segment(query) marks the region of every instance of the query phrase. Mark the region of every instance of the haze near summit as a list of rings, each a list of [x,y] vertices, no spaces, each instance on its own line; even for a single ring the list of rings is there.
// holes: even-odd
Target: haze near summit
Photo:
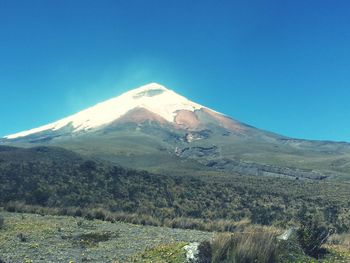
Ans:
[[[39,2],[1,1],[0,6],[0,30],[2,37],[0,53],[0,108],[2,124],[0,130],[0,137],[43,125],[73,114],[95,104],[150,82],[158,82],[194,101],[254,126],[289,136],[299,138],[350,141],[350,110],[348,103],[350,96],[350,65],[349,2],[341,1],[336,5],[329,2],[299,1],[284,3],[277,1],[248,1],[243,2],[233,1],[199,1],[195,2],[181,1],[134,1],[128,2],[104,1],[97,3],[82,1]]]

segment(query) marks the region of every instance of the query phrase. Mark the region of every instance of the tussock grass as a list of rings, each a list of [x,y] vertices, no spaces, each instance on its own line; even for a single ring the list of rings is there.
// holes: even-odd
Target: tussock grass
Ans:
[[[349,252],[350,250],[350,233],[344,233],[342,234],[335,234],[330,237],[327,243],[327,244],[334,245],[338,245],[348,249]]]
[[[228,232],[239,231],[251,224],[250,220],[245,218],[239,221],[220,219],[215,219],[211,220],[199,218],[184,217],[164,218],[159,219],[156,215],[154,216],[148,214],[119,212],[112,212],[103,208],[95,208],[65,207],[61,208],[53,207],[44,207],[36,205],[30,205],[17,201],[13,201],[6,204],[5,209],[10,212],[27,213],[46,215],[56,215],[80,217],[90,220],[97,219],[112,222],[112,223],[117,221],[141,225],[160,226],[164,226],[172,228],[193,229],[205,231]]]
[[[276,238],[277,232],[273,229],[269,229],[258,227],[249,227],[244,229],[244,232],[218,234],[214,239],[212,243],[212,262],[215,263],[223,262],[246,263],[252,262],[267,263],[271,263],[276,262],[277,254],[277,245]]]

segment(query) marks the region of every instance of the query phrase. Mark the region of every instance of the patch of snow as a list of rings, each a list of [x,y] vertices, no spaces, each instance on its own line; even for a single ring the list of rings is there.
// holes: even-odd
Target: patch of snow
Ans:
[[[195,134],[189,133],[187,133],[185,139],[186,137],[186,142],[191,143],[191,142],[203,139],[201,136]]]
[[[144,108],[161,116],[169,122],[173,122],[178,110],[185,110],[194,111],[205,107],[199,104],[195,103],[157,83],[151,83],[125,93],[119,96],[97,104],[95,106],[91,107],[53,123],[29,130],[6,136],[4,138],[9,139],[13,139],[33,134],[44,131],[54,131],[71,124],[75,132],[95,129],[108,124],[116,120],[134,108]]]

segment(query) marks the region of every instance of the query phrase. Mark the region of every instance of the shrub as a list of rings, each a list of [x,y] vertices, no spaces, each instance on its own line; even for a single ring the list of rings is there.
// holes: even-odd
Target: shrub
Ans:
[[[273,218],[272,216],[273,214],[269,208],[261,206],[257,206],[259,207],[253,207],[251,210],[251,219],[252,223],[256,224],[267,225],[271,224],[272,220],[273,222]]]
[[[90,212],[86,213],[87,214],[83,217],[88,220],[93,220],[94,219],[94,215]]]
[[[17,236],[21,242],[27,242],[27,238],[23,233],[19,233]]]
[[[86,161],[80,165],[80,169],[85,172],[89,172],[94,171],[97,169],[97,164],[96,162],[91,160],[88,160]]]
[[[45,205],[48,200],[50,196],[50,193],[46,190],[42,188],[38,188],[31,192],[30,198],[27,199],[28,203],[38,204],[43,205]]]
[[[75,211],[74,216],[78,217],[82,217],[83,213],[81,209],[79,208],[78,207]]]
[[[1,230],[4,226],[4,219],[1,215],[0,217],[0,228]]]
[[[102,209],[95,209],[92,211],[92,215],[94,219],[103,220],[105,220],[106,216],[106,212]]]
[[[322,245],[326,242],[329,236],[330,230],[329,228],[322,224],[318,220],[314,220],[310,218],[307,218],[301,222],[301,225],[297,232],[298,241],[305,253],[309,255],[316,258],[325,253],[325,249],[322,249]]]
[[[205,242],[201,242],[198,247],[198,258],[197,262],[200,263],[211,263],[212,256],[211,245],[209,241],[203,241]]]

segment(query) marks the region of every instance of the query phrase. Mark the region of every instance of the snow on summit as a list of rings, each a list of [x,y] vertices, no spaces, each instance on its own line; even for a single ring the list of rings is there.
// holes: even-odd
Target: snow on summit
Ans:
[[[177,112],[183,110],[194,111],[205,107],[193,102],[157,83],[150,83],[122,94],[122,95],[97,104],[95,106],[91,107],[53,123],[29,130],[6,136],[4,138],[9,139],[13,139],[44,131],[53,131],[58,130],[68,125],[73,127],[73,132],[83,131],[97,128],[108,124],[116,120],[131,110],[137,108],[143,108],[159,115],[169,122],[173,122]]]

